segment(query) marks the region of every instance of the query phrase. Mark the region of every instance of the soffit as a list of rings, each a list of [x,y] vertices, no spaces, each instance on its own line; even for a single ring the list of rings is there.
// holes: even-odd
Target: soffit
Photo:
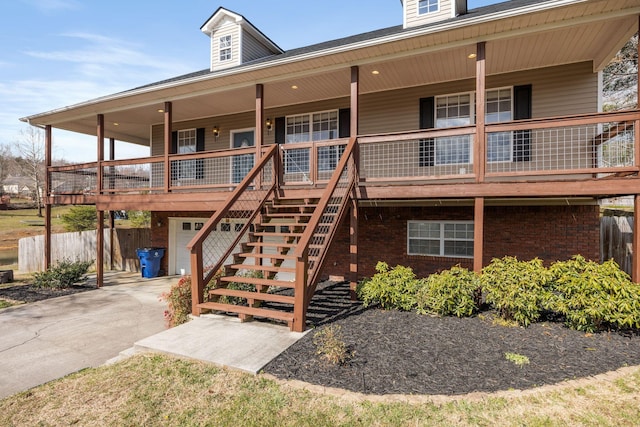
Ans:
[[[463,27],[422,34],[419,28],[404,33],[403,38],[375,40],[358,48],[337,47],[324,54],[313,52],[291,59],[277,59],[236,70],[195,78],[185,83],[154,86],[36,116],[32,122],[84,133],[95,134],[95,114],[105,114],[108,132],[126,141],[141,143],[148,140],[150,125],[162,121],[157,112],[166,100],[174,103],[174,121],[255,110],[255,83],[262,83],[265,87],[265,107],[269,108],[347,96],[350,92],[350,65],[360,66],[360,93],[369,93],[475,77],[475,62],[466,56],[474,52],[478,41],[487,41],[487,74],[494,74],[585,61],[600,61],[613,54],[637,29],[640,6],[636,0],[601,0],[597,1],[579,1],[569,6],[509,18],[495,19],[468,27]],[[110,129],[108,124],[115,122],[121,125]],[[377,76],[370,73],[375,70],[380,71]],[[290,89],[295,84],[299,90]]]

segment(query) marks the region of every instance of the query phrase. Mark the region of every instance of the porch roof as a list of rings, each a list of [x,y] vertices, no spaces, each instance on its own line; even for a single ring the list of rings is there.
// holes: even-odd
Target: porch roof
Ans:
[[[601,70],[629,38],[637,31],[640,6],[636,0],[514,0],[471,10],[466,14],[445,21],[407,29],[397,26],[291,50],[232,68],[214,72],[208,69],[20,119],[35,125],[51,125],[56,128],[92,135],[96,134],[96,114],[105,114],[106,136],[127,142],[148,145],[149,126],[163,122],[158,111],[166,100],[174,103],[173,120],[177,122],[201,117],[218,116],[255,110],[255,83],[265,84],[265,108],[296,104],[349,96],[350,65],[359,65],[361,72],[360,93],[370,93],[475,77],[475,62],[468,59],[478,41],[487,41],[487,75],[579,62],[592,61],[594,71]],[[294,83],[300,90],[291,90]]]

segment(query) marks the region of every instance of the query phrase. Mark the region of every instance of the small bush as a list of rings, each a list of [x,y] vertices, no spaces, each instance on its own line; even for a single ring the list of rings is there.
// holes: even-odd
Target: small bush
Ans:
[[[33,286],[44,288],[61,289],[68,288],[74,284],[79,282],[85,279],[85,275],[90,267],[93,263],[93,261],[76,261],[72,262],[66,259],[57,264],[57,265],[43,272],[34,273],[34,279]]]
[[[170,328],[187,322],[192,311],[192,294],[191,287],[192,283],[190,274],[180,278],[178,282],[170,288],[169,292],[165,292],[160,295],[160,300],[167,302],[167,308],[164,312],[164,316],[167,327]],[[222,276],[222,270],[219,270],[214,276],[204,289],[203,301],[208,301],[209,291],[215,286],[218,277]]]
[[[65,230],[70,232],[77,231],[95,230],[97,222],[97,212],[95,206],[74,206],[65,214],[61,215],[61,220],[63,223]]]
[[[530,363],[530,359],[527,356],[516,353],[506,352],[505,354],[504,352],[505,358],[505,359],[521,367],[525,365]]]
[[[416,277],[411,268],[402,266],[397,266],[391,269],[385,262],[378,262],[376,269],[377,273],[373,277],[362,282],[358,290],[358,297],[363,301],[363,305],[367,306],[377,302],[380,304],[383,309],[396,309],[406,311],[412,310],[416,305],[416,292],[419,285],[419,281]]]
[[[433,274],[426,279],[422,281],[416,295],[417,311],[422,314],[428,313],[444,316],[449,316],[454,315],[458,317],[465,317],[470,316],[479,309],[477,297],[480,286],[480,280],[477,274],[459,266],[455,266],[450,269],[437,274]]]
[[[329,362],[336,365],[344,364],[350,357],[348,349],[344,341],[340,325],[330,325],[323,328],[316,332],[313,338],[313,342],[317,349],[317,354],[319,355]]]
[[[149,228],[151,224],[151,211],[135,211],[128,211],[127,214],[128,217],[132,226],[136,228]]]
[[[227,289],[238,290],[242,291],[255,292],[256,290],[256,286],[252,284],[248,284],[239,282],[232,282],[227,285]],[[237,305],[246,305],[246,299],[244,298],[228,296],[220,296],[219,302],[228,304]],[[237,275],[240,279],[242,277],[257,278],[263,278],[263,273],[260,271],[248,271]]]
[[[552,309],[565,317],[568,327],[582,331],[593,332],[607,327],[622,328],[640,328],[640,285],[632,283],[630,278],[612,259],[601,264],[586,260],[581,256],[574,256],[571,260],[555,262],[550,268],[553,278],[553,284],[554,296],[552,300]]]
[[[491,263],[482,269],[481,281],[482,287],[486,294],[486,300],[494,305],[501,317],[506,320],[512,320],[523,326],[527,326],[531,323],[538,320],[542,311],[548,308],[552,297],[551,288],[552,275],[544,266],[541,260],[537,258],[527,262],[518,260],[514,257],[505,257],[501,259],[493,259]]]

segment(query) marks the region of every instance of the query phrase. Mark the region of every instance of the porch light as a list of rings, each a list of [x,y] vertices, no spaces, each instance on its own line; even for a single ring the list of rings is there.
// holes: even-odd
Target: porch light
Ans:
[[[298,88],[298,86],[297,85],[293,85],[290,87],[294,90],[297,90]]]
[[[158,109],[157,112],[160,113],[164,113],[164,109]]]
[[[212,131],[214,136],[217,141],[218,138],[220,133],[219,128],[218,126],[214,126]]]
[[[476,53],[472,53],[468,55],[468,58],[470,59],[474,59],[478,56],[477,55]]]
[[[378,75],[381,73],[377,70],[374,70],[370,73],[374,75]]]
[[[265,124],[268,133],[269,135],[271,131],[273,126],[272,120],[269,118],[267,118]]]
[[[119,126],[119,123],[115,122],[112,124],[115,126]]]

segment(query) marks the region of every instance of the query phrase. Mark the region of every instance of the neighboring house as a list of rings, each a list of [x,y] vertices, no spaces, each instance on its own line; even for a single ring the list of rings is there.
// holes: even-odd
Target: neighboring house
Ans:
[[[637,0],[515,0],[471,10],[460,0],[406,0],[402,3],[403,25],[284,52],[241,15],[220,7],[201,28],[210,39],[211,68],[23,119],[31,124],[45,126],[50,147],[52,127],[96,135],[99,153],[116,140],[149,146],[151,158],[115,161],[98,158],[96,163],[48,168],[50,181],[64,181],[75,191],[48,193],[50,203],[95,203],[99,211],[152,210],[152,244],[168,248],[161,267],[169,273],[192,272],[195,315],[207,308],[238,313],[241,317],[262,316],[287,321],[294,330],[305,329],[305,312],[318,280],[333,275],[356,281],[373,273],[377,261],[411,266],[421,276],[458,264],[478,271],[493,258],[511,255],[524,259],[539,257],[549,262],[577,254],[599,260],[599,198],[632,195],[637,217],[640,210],[639,110],[601,113],[602,70],[619,49],[638,31],[640,6]],[[227,266],[226,275],[258,271],[264,278],[223,277],[210,302],[202,304],[201,291],[219,266]],[[220,304],[219,296],[245,297],[248,307]],[[230,281],[254,284],[257,292],[228,289]],[[639,254],[634,255],[634,280],[640,280]],[[267,290],[294,287],[294,295]]]
[[[32,192],[31,187],[33,184],[33,180],[27,177],[17,176],[12,176],[10,175],[3,181],[2,190],[4,193],[15,196],[31,196]]]

